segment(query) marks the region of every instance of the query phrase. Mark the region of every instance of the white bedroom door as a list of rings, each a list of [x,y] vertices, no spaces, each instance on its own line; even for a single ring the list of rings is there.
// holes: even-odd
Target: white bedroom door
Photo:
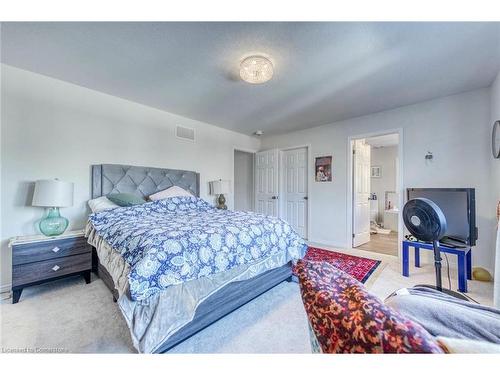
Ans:
[[[308,211],[307,206],[308,202],[307,169],[307,148],[303,147],[297,149],[287,150],[283,152],[283,176],[284,190],[283,188],[284,197],[282,206],[284,219],[295,229],[302,238],[307,239],[307,217]]]
[[[279,175],[278,150],[271,150],[259,152],[255,154],[255,210],[259,213],[272,216],[278,216],[278,179]]]
[[[370,241],[370,203],[369,199],[370,193],[370,146],[363,140],[354,140],[353,165],[353,237],[352,246],[356,247]]]

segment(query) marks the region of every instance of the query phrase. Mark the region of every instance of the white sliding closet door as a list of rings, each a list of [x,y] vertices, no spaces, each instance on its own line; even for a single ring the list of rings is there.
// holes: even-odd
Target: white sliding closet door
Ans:
[[[277,217],[279,213],[278,208],[278,189],[279,169],[278,150],[269,150],[256,153],[255,156],[255,211],[263,214]]]
[[[303,147],[297,149],[287,150],[283,152],[283,165],[284,199],[283,210],[285,219],[298,233],[302,238],[307,239],[307,217],[308,211],[307,206],[308,202],[307,179],[307,148]]]

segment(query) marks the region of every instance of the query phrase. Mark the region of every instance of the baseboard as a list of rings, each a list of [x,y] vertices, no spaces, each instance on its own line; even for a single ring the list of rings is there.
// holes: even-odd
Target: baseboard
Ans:
[[[328,240],[327,240],[315,238],[314,239],[310,239],[306,241],[310,246],[318,246],[316,247],[325,246],[340,249],[345,249],[347,248],[346,244],[343,244],[333,243]]]
[[[0,293],[6,293],[11,291],[12,285],[12,284],[8,283],[10,284],[1,285],[0,288]]]

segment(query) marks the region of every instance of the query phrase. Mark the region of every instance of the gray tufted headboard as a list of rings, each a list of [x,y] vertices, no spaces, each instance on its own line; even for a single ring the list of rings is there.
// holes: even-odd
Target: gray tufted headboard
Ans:
[[[199,198],[199,172],[147,167],[110,164],[101,164],[99,165],[92,165],[91,186],[92,199],[112,193],[131,193],[145,197],[175,185],[187,190]]]

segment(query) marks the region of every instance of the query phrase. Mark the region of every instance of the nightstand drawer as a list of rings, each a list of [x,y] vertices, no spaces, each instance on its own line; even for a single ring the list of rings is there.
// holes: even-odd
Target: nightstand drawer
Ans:
[[[91,248],[84,237],[46,241],[42,241],[34,243],[19,244],[13,246],[12,257],[12,262],[13,266],[46,260],[91,252]]]
[[[91,252],[82,254],[38,262],[13,266],[12,275],[12,281],[13,287],[32,283],[73,273],[90,270],[91,266]]]

